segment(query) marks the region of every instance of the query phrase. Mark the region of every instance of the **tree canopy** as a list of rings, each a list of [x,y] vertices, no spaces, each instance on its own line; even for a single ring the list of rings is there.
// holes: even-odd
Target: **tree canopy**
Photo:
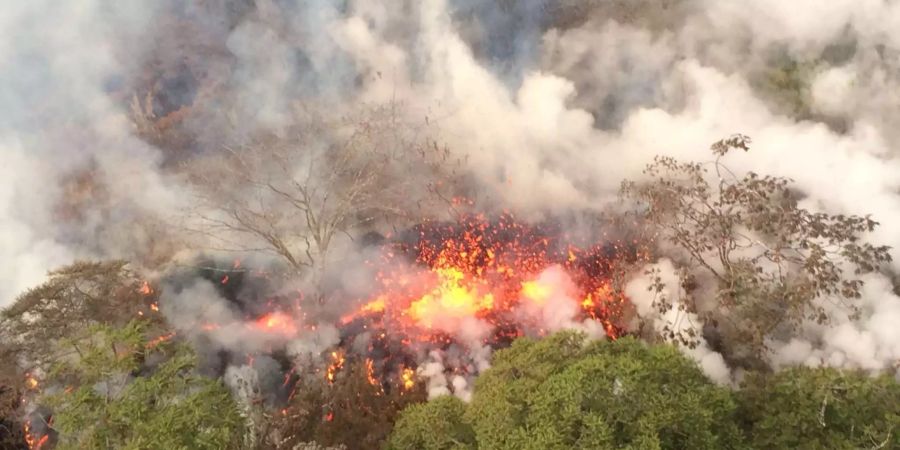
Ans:
[[[711,383],[694,364],[669,345],[650,346],[630,338],[586,343],[583,334],[564,332],[543,340],[519,339],[510,348],[496,353],[493,367],[478,377],[472,402],[465,407],[453,400],[433,402],[404,411],[389,442],[392,449],[448,449],[471,448],[509,449],[625,448],[738,448],[742,436],[734,418],[737,406],[728,390]]]
[[[163,361],[157,365],[149,364],[151,353],[159,351],[161,346],[168,346],[159,340],[147,342],[141,322],[133,322],[121,328],[97,325],[90,336],[78,341],[67,341],[68,345],[79,354],[79,358],[62,360],[54,366],[49,378],[70,387],[42,397],[40,401],[53,408],[52,427],[58,434],[58,449],[220,449],[237,448],[242,431],[243,421],[229,392],[221,382],[198,375],[194,370],[195,358],[185,345],[172,345]]]
[[[811,211],[800,207],[799,196],[790,179],[750,172],[738,177],[721,160],[731,150],[749,150],[750,138],[741,134],[714,143],[711,148],[716,160],[707,163],[678,161],[669,157],[658,156],[645,169],[646,180],[623,182],[623,196],[638,205],[640,217],[657,233],[659,239],[675,247],[684,259],[683,286],[695,286],[696,275],[711,277],[716,286],[717,307],[713,310],[698,311],[695,302],[688,301],[688,309],[701,315],[709,329],[717,330],[730,354],[746,360],[757,358],[765,351],[765,340],[776,330],[792,332],[804,321],[827,323],[831,318],[818,299],[827,299],[842,306],[853,317],[859,312],[854,301],[860,297],[863,283],[858,275],[874,271],[891,259],[888,247],[868,243],[862,238],[879,224],[873,218]],[[663,311],[673,308],[670,299],[660,298],[656,306]],[[678,340],[696,343],[695,336],[675,336]]]
[[[861,373],[843,372],[833,369],[792,368],[772,375],[753,374],[738,395],[741,400],[741,417],[748,425],[748,437],[752,448],[779,448],[812,449],[820,448],[849,449],[867,448],[872,449],[900,448],[900,384],[887,375],[873,378]]]

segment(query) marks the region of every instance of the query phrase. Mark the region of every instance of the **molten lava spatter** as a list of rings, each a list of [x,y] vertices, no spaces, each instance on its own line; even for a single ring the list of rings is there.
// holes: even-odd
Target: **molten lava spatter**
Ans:
[[[611,287],[617,267],[618,249],[598,246],[583,249],[564,242],[562,238],[517,222],[507,215],[493,223],[477,215],[460,224],[420,226],[416,240],[391,244],[378,264],[385,268],[378,273],[380,292],[356,311],[342,319],[343,324],[362,317],[382,316],[390,325],[389,331],[401,330],[416,342],[432,332],[452,333],[467,320],[478,320],[498,329],[516,329],[518,335],[527,333],[519,326],[522,318],[518,311],[523,303],[542,305],[550,301],[572,300],[579,310],[573,320],[592,320],[601,323],[607,335],[615,337],[620,333],[615,321],[626,299]],[[540,276],[551,268],[563,274],[553,279]],[[411,253],[415,264],[398,264],[397,260]]]
[[[383,246],[380,259],[370,262],[377,269],[376,288],[370,298],[361,300],[358,309],[342,317],[338,325],[344,329],[341,347],[360,349],[359,338],[367,345],[363,355],[371,378],[395,379],[407,390],[416,384],[415,368],[423,363],[421,355],[436,355],[449,377],[472,376],[485,366],[484,355],[524,335],[541,336],[561,329],[578,329],[595,336],[619,337],[627,300],[616,284],[630,266],[648,255],[635,244],[612,244],[576,245],[555,229],[528,226],[507,215],[493,222],[475,215],[457,224],[425,224]],[[326,376],[332,382],[344,360],[333,360]],[[449,351],[452,361],[439,356]]]
[[[446,376],[446,386],[463,386],[470,382],[470,378],[489,366],[490,354],[520,336],[541,336],[562,329],[578,329],[592,336],[616,338],[621,332],[622,315],[627,302],[618,286],[624,272],[645,255],[638,245],[576,241],[561,231],[561,227],[526,225],[508,214],[494,220],[475,215],[454,223],[425,223],[397,236],[388,236],[375,250],[376,257],[368,262],[374,279],[368,280],[368,295],[361,298],[317,298],[318,305],[305,304],[302,292],[266,296],[264,303],[234,300],[235,309],[242,311],[236,323],[222,323],[201,319],[196,328],[208,334],[249,333],[273,353],[291,345],[294,340],[317,339],[317,328],[334,319],[315,316],[315,308],[324,304],[330,315],[336,311],[329,304],[345,305],[353,299],[357,306],[334,321],[340,341],[320,354],[323,359],[315,371],[328,384],[336,384],[345,368],[358,363],[365,369],[368,382],[386,392],[392,387],[410,391],[422,380],[434,386],[434,377]],[[226,297],[245,290],[242,283],[259,283],[265,293],[269,277],[262,279],[236,261],[232,269],[213,270],[207,277]],[[294,395],[297,376],[286,376],[283,387]]]

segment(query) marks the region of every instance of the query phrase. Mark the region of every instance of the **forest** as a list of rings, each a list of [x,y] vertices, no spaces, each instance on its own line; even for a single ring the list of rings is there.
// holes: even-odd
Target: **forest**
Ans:
[[[0,156],[0,409],[0,448],[14,450],[120,449],[455,450],[472,449],[900,449],[900,220],[900,134],[900,33],[900,6],[876,0],[714,2],[705,0],[323,0],[34,1],[0,8]]]

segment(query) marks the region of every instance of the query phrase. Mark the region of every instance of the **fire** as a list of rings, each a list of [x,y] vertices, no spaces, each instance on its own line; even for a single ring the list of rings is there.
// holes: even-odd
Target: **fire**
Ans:
[[[386,299],[383,295],[372,302],[367,304],[361,308],[361,312],[372,313],[376,313],[381,312],[385,309],[385,305]]]
[[[380,382],[375,376],[374,363],[372,359],[367,358],[365,361],[366,374],[369,384],[376,386],[380,386]]]
[[[458,319],[477,316],[491,309],[494,303],[493,293],[481,294],[477,288],[467,279],[466,275],[461,269],[454,267],[440,268],[435,270],[438,280],[438,285],[430,292],[412,303],[408,310],[409,316],[420,325],[426,328],[431,328],[436,320],[451,319]]]
[[[162,335],[148,342],[145,347],[147,349],[152,349],[167,341],[171,340],[176,334],[175,331],[167,334]]]
[[[522,283],[522,297],[538,304],[543,304],[551,294],[551,287],[545,285],[538,281],[527,281]]]
[[[408,390],[412,389],[415,385],[415,371],[412,369],[407,367],[402,369],[401,376],[401,380],[403,384],[404,389]]]
[[[288,336],[297,334],[297,327],[292,317],[282,312],[273,312],[264,315],[255,321],[255,327],[263,331],[281,334]]]
[[[383,313],[387,301],[385,296],[379,296],[378,298],[364,305],[352,314],[346,315],[340,319],[342,324],[347,324],[360,315]]]
[[[426,227],[420,231],[420,240],[411,247],[403,244],[387,248],[378,280],[382,287],[375,297],[341,320],[342,325],[366,317],[382,316],[394,325],[394,329],[413,334],[416,341],[430,340],[420,334],[432,334],[436,331],[450,332],[467,318],[483,321],[498,327],[509,325],[519,329],[515,311],[522,302],[541,306],[551,299],[573,297],[572,301],[581,312],[581,320],[595,320],[602,323],[610,336],[617,335],[614,319],[625,300],[623,295],[611,288],[611,278],[615,267],[604,254],[619,252],[618,247],[591,246],[582,248],[567,243],[542,230],[524,225],[506,215],[495,223],[476,215],[460,224]],[[551,283],[540,278],[542,274],[555,266],[564,272],[565,283]],[[392,269],[399,256],[414,251],[417,267]]]
[[[139,293],[145,296],[150,296],[153,292],[153,290],[150,285],[148,281],[147,282],[146,280],[142,282],[141,286],[138,290]]]
[[[368,351],[363,351],[370,384],[391,375],[407,390],[415,386],[416,356],[445,349],[451,345],[501,347],[522,335],[540,336],[570,326],[582,326],[590,330],[603,329],[610,338],[618,337],[626,297],[614,285],[631,263],[646,257],[637,244],[603,243],[577,246],[556,230],[524,225],[508,215],[493,222],[476,215],[458,223],[444,224],[424,224],[418,230],[418,239],[408,239],[384,245],[381,258],[372,262],[377,268],[376,288],[371,297],[362,299],[358,308],[340,319],[339,325],[350,331],[341,345],[342,349],[352,348],[356,334],[364,335]],[[334,354],[325,378],[333,383],[335,373],[345,363],[342,351]],[[461,366],[458,370],[467,374],[471,369]],[[375,364],[372,358],[387,358]]]
[[[335,380],[336,373],[344,367],[345,357],[342,351],[335,351],[331,353],[332,363],[328,368],[326,372],[326,379],[328,382],[333,384]]]
[[[23,429],[24,428],[25,441],[29,449],[34,450],[40,450],[47,443],[49,439],[49,435],[45,434],[39,437],[35,436],[32,432],[32,428],[31,421],[29,420],[25,422]]]
[[[557,227],[524,225],[509,214],[492,221],[477,215],[450,224],[426,223],[395,237],[389,237],[375,258],[368,262],[375,274],[369,294],[355,299],[357,307],[335,321],[340,333],[340,344],[324,353],[324,382],[334,384],[340,371],[352,362],[365,368],[368,383],[386,389],[395,383],[405,390],[413,389],[422,373],[416,371],[426,355],[440,359],[452,348],[452,357],[441,363],[448,375],[475,376],[492,350],[509,345],[514,338],[527,335],[538,336],[569,327],[618,337],[627,300],[615,281],[625,279],[622,275],[649,255],[635,242],[623,243],[572,241]],[[201,323],[198,327],[207,332],[227,330],[237,325],[270,335],[272,345],[316,330],[319,322],[301,309],[302,292],[297,299],[277,297],[265,302],[266,314],[245,318],[238,323]],[[224,274],[217,281],[240,283],[242,278]],[[478,361],[466,359],[469,351],[478,352]],[[285,377],[285,388],[297,381]]]
[[[39,384],[39,382],[34,376],[30,374],[26,374],[26,378],[25,383],[27,388],[33,390],[38,388]]]

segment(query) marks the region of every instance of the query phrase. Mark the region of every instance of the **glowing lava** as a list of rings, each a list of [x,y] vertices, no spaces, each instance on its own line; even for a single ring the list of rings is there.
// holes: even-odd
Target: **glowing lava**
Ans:
[[[465,273],[460,268],[451,267],[434,269],[438,280],[436,287],[410,305],[408,309],[409,316],[419,325],[426,328],[432,328],[436,320],[459,319],[467,317],[476,317],[490,310],[494,304],[493,293],[480,293],[476,283],[468,279]]]
[[[406,390],[415,388],[418,376],[430,383],[435,373],[417,371],[425,362],[437,362],[448,378],[474,376],[488,364],[491,351],[506,346],[520,336],[542,336],[555,330],[576,328],[596,337],[617,338],[627,317],[627,301],[619,284],[627,271],[642,265],[649,253],[637,243],[574,241],[558,227],[526,225],[508,214],[492,221],[477,215],[449,223],[425,223],[387,239],[375,252],[376,258],[367,262],[374,275],[367,294],[359,298],[324,299],[341,305],[354,300],[358,306],[334,321],[340,335],[337,344],[321,353],[325,360],[319,373],[327,384],[334,384],[342,370],[352,364],[364,368],[368,382],[386,392],[393,386]],[[198,327],[207,332],[222,332],[236,326],[267,334],[272,346],[313,335],[323,318],[306,316],[317,308],[301,309],[302,292],[298,299],[276,298],[267,300],[264,315],[244,317],[238,324],[199,323]],[[218,283],[240,283],[244,277],[217,275]],[[294,381],[288,375],[283,383],[287,389]]]

